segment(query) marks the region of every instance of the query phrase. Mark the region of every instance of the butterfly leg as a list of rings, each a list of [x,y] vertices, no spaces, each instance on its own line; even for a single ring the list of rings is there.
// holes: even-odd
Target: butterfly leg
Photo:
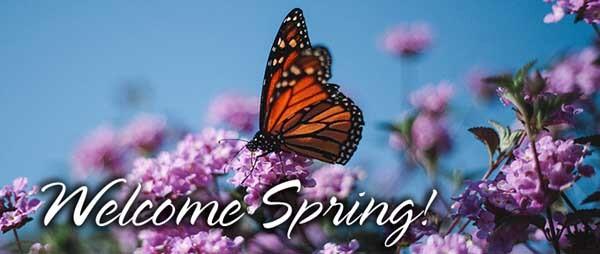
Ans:
[[[257,161],[258,161],[258,157],[255,158],[254,156],[254,152],[251,152],[251,154],[250,161],[252,166],[251,167],[250,171],[245,177],[242,181],[240,185],[244,184],[245,181],[251,176],[253,172],[256,167]]]
[[[280,162],[281,168],[280,166],[281,170],[282,174],[283,172],[284,177],[286,177],[286,172],[285,174],[284,166],[285,162],[282,157],[281,152],[277,152],[278,157]]]
[[[264,157],[270,153],[271,152],[266,152],[254,157],[254,153],[251,154],[251,161],[252,166],[250,171],[248,175],[246,176],[245,177],[241,183],[242,185],[253,172],[256,167],[256,165],[258,161],[261,157]],[[253,161],[252,159],[253,157],[254,159]]]

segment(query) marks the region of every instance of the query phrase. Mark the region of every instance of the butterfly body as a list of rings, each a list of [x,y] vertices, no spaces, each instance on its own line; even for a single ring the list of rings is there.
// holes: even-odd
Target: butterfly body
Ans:
[[[260,109],[260,129],[246,146],[247,150],[254,151],[260,150],[263,154],[285,151],[330,163],[346,164],[353,154],[360,140],[364,123],[362,113],[352,100],[339,91],[339,86],[327,82],[331,76],[330,66],[332,62],[330,54],[327,48],[319,46],[315,47],[311,45],[302,11],[294,8],[285,18],[278,32],[271,48],[263,82]]]
[[[273,135],[267,132],[259,131],[254,135],[253,139],[249,141],[246,145],[247,149],[252,152],[259,150],[265,154],[273,152],[277,152],[281,151],[281,146],[283,143],[283,135]]]

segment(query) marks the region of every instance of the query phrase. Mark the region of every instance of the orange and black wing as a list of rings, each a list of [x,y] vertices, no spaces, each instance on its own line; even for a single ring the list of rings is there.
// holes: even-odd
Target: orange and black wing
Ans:
[[[271,48],[267,63],[263,84],[261,96],[260,113],[260,130],[267,130],[268,119],[273,105],[286,88],[281,86],[285,74],[290,72],[291,65],[296,59],[302,51],[311,47],[302,10],[296,8],[289,12],[282,22]]]
[[[340,92],[337,85],[326,83],[330,76],[331,57],[327,49],[323,47],[317,47],[302,50],[282,73],[282,77],[276,85],[277,96],[270,105],[270,109],[266,117],[264,130],[274,135],[281,135],[283,139],[282,150],[331,163],[346,164],[356,149],[361,138],[362,128],[364,124],[361,110],[355,105],[353,101]]]

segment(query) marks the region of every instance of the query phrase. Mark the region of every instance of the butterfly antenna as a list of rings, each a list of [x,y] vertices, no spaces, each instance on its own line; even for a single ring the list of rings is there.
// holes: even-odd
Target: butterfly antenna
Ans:
[[[225,165],[229,165],[232,161],[236,159],[243,150],[247,148],[244,146],[238,150],[231,159],[228,160]],[[225,172],[225,168],[223,168],[223,174],[227,173]]]

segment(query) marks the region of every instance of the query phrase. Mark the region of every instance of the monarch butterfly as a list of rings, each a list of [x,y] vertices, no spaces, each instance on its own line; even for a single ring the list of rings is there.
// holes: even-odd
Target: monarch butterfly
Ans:
[[[291,152],[305,157],[319,160],[327,163],[346,164],[354,153],[360,140],[364,123],[361,110],[355,105],[353,101],[338,90],[339,86],[327,82],[330,77],[331,56],[326,48],[320,46],[312,47],[308,35],[304,17],[301,9],[297,8],[289,12],[282,23],[271,48],[264,77],[261,98],[259,120],[259,130],[252,139],[246,144],[246,148],[252,152],[259,150],[264,153],[257,157],[263,156],[272,152]]]

